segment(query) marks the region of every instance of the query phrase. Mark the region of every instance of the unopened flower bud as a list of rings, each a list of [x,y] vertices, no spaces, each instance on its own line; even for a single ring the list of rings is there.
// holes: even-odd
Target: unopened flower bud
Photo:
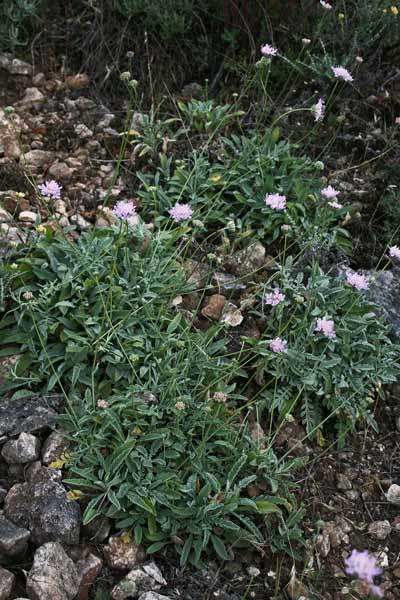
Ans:
[[[129,71],[125,71],[120,74],[120,80],[123,81],[130,81],[131,77],[131,73]]]

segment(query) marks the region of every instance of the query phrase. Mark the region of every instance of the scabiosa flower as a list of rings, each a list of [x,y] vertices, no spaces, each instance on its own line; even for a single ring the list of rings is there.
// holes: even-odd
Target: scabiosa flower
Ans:
[[[311,40],[308,38],[302,38],[302,40],[301,40],[303,45],[306,46],[310,45],[311,44]]]
[[[338,191],[330,185],[327,187],[322,189],[321,191],[321,195],[330,200],[335,198],[341,193]]]
[[[51,181],[46,181],[45,183],[38,186],[40,191],[42,195],[48,198],[59,199],[61,198],[61,192],[62,186],[61,186],[54,180],[49,180]]]
[[[324,117],[325,110],[325,106],[324,102],[322,98],[320,98],[314,107],[315,122],[316,121],[322,121]]]
[[[328,205],[333,208],[335,209],[339,209],[343,207],[343,205],[335,201],[330,201],[332,202],[328,202]]]
[[[396,125],[400,125],[400,116],[395,118],[395,123]]]
[[[180,401],[178,401],[177,403],[176,401],[175,408],[179,411],[183,411],[185,408],[186,407],[184,402]]]
[[[353,78],[349,71],[345,68],[340,66],[336,67],[332,67],[332,70],[336,78],[342,79],[347,82],[352,82]]]
[[[361,579],[372,584],[374,577],[379,575],[382,573],[382,569],[376,565],[376,558],[366,550],[362,552],[353,549],[351,554],[345,561],[346,569],[346,573],[350,575],[356,575]]]
[[[275,353],[287,353],[287,341],[284,340],[279,337],[278,337],[270,341],[269,346],[270,350]]]
[[[279,304],[285,300],[285,294],[281,293],[277,288],[274,292],[266,294],[265,297],[265,303],[272,306],[275,306]]]
[[[400,260],[400,248],[396,245],[389,248],[389,253],[390,257]]]
[[[172,208],[168,211],[170,215],[175,222],[178,222],[189,219],[193,215],[193,211],[188,204],[182,204],[177,202]]]
[[[270,57],[277,55],[278,51],[279,50],[275,47],[267,43],[261,46],[261,53],[265,56],[272,56]]]
[[[323,334],[327,337],[332,339],[336,338],[336,334],[334,328],[334,321],[325,316],[324,318],[317,318],[316,323],[315,331],[319,332]]]
[[[112,213],[117,217],[122,220],[126,220],[130,217],[136,214],[136,209],[134,204],[130,201],[124,201],[120,200],[122,201],[118,201],[112,210]]]
[[[323,0],[320,0],[320,5],[327,10],[332,10],[333,6],[329,3]]]
[[[363,290],[368,289],[368,282],[365,276],[354,272],[348,271],[346,274],[346,279],[347,283],[353,287],[358,290]]]
[[[266,205],[275,210],[285,210],[286,206],[286,198],[284,195],[274,194],[270,194],[266,195],[265,200]]]

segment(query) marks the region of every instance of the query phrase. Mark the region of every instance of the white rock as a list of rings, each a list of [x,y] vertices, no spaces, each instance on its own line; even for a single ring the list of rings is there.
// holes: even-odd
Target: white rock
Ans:
[[[38,215],[32,211],[22,211],[19,215],[19,220],[23,222],[34,223],[35,223]]]
[[[400,486],[396,484],[392,484],[387,492],[386,497],[388,501],[392,504],[399,505],[400,507]]]

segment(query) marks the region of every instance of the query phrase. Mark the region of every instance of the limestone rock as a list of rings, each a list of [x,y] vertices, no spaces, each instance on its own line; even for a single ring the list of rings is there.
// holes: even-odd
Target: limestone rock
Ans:
[[[80,583],[78,596],[78,600],[88,600],[90,590],[101,571],[103,564],[102,560],[97,556],[95,554],[89,553],[86,557],[79,560],[76,566],[80,577]]]
[[[14,587],[15,583],[15,578],[14,574],[4,568],[0,567],[0,600],[7,600],[10,596]]]
[[[145,553],[143,547],[137,544],[132,540],[127,540],[122,536],[111,536],[108,543],[104,548],[104,555],[107,563],[110,568],[123,570],[126,569],[132,569],[145,559]]]
[[[120,581],[118,585],[113,588],[112,593],[113,600],[124,600],[131,596],[136,596],[140,593],[158,591],[161,587],[167,583],[163,577],[161,571],[153,561],[138,568],[131,570],[124,579]]]
[[[389,503],[400,506],[400,486],[396,484],[392,484],[388,490],[386,496]]]
[[[390,523],[387,519],[382,521],[376,521],[371,523],[368,528],[368,532],[373,538],[380,540],[384,540],[390,535],[392,528]]]
[[[207,298],[207,302],[201,311],[204,316],[216,321],[220,319],[223,309],[226,303],[226,297],[220,294],[214,294]]]
[[[42,452],[42,461],[44,465],[48,465],[53,462],[59,459],[61,455],[67,452],[70,446],[70,441],[66,438],[64,434],[58,431],[52,432],[43,445]]]
[[[32,600],[73,600],[77,596],[79,588],[80,578],[78,571],[73,562],[68,556],[61,545],[56,542],[50,542],[42,546],[36,551],[33,564],[28,576],[26,588],[29,596]]]
[[[31,398],[11,399],[2,399],[0,406],[0,436],[12,436],[24,432],[31,432],[38,431],[45,427],[49,427],[55,423],[57,416],[57,412],[61,407],[63,403],[63,397],[57,394],[46,396],[32,396]]]
[[[35,223],[38,216],[35,212],[31,211],[22,211],[19,215],[19,220],[26,223]]]
[[[27,543],[30,537],[30,532],[26,529],[17,527],[15,524],[3,517],[0,517],[0,552],[11,557],[24,553],[27,548]]]
[[[0,68],[5,70],[12,75],[19,75],[28,76],[32,74],[32,65],[26,62],[19,59],[15,58],[9,53],[0,53]]]
[[[4,444],[1,454],[8,464],[23,464],[35,461],[38,457],[40,452],[40,440],[31,434],[22,432],[19,436],[17,440],[10,440]]]
[[[62,485],[56,481],[49,480],[32,483],[15,484],[9,491],[4,502],[4,509],[6,517],[18,526],[30,529],[32,536],[32,542],[38,545],[52,541],[58,541],[68,545],[73,545],[79,543],[80,525],[80,508],[78,503],[68,499],[66,491]]]

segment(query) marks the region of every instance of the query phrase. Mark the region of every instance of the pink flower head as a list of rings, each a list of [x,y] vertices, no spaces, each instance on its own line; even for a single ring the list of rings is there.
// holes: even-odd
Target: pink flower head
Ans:
[[[278,210],[285,210],[286,206],[286,198],[284,195],[274,194],[270,194],[266,195],[265,200],[266,205],[273,209]]]
[[[382,590],[379,586],[373,585],[370,586],[370,591],[373,595],[377,597],[382,598],[384,597],[384,594]]]
[[[340,193],[340,192],[336,190],[330,184],[329,186],[321,190],[321,195],[325,197],[326,199],[330,200],[336,198]]]
[[[335,209],[339,209],[343,207],[343,205],[335,201],[330,201],[332,202],[328,202],[328,205],[333,208]]]
[[[285,300],[285,295],[282,293],[277,289],[274,292],[266,294],[265,297],[265,303],[272,306],[275,306],[279,304]]]
[[[283,340],[279,337],[278,337],[274,339],[269,343],[269,347],[273,353],[287,353],[287,341]]]
[[[316,122],[321,121],[323,120],[325,111],[325,106],[324,102],[322,98],[320,98],[314,107],[314,112],[315,120]]]
[[[278,51],[279,50],[275,47],[267,43],[261,46],[261,53],[265,56],[273,56],[277,55]]]
[[[346,279],[347,283],[353,287],[358,290],[363,290],[368,289],[368,282],[365,276],[354,272],[348,271],[346,274]]]
[[[336,78],[342,79],[347,82],[352,82],[353,78],[349,71],[346,68],[338,66],[340,67],[332,67],[332,70]]]
[[[334,330],[334,321],[328,318],[329,317],[325,317],[323,318],[317,318],[316,327],[315,326],[315,331],[320,332],[326,336],[327,337],[332,339],[336,338],[336,334]]]
[[[353,549],[351,554],[345,561],[347,575],[357,575],[360,579],[369,583],[373,584],[373,578],[381,574],[383,570],[377,566],[375,557],[366,550],[362,552]]]
[[[136,214],[136,209],[134,204],[130,201],[118,201],[112,210],[112,213],[117,217],[122,220],[126,220],[130,217]]]
[[[168,211],[170,215],[175,222],[178,222],[189,219],[193,215],[193,211],[188,204],[182,204],[177,202],[172,208]]]
[[[332,8],[333,8],[331,4],[323,0],[320,0],[320,5],[327,10],[332,10]]]
[[[390,257],[400,260],[400,248],[396,245],[389,248],[389,253]]]
[[[51,181],[46,181],[45,183],[38,186],[40,191],[43,196],[50,198],[56,199],[60,199],[61,197],[61,192],[62,186],[61,186],[54,180],[49,180]]]
[[[400,125],[400,116],[399,116],[395,118],[395,124]]]

